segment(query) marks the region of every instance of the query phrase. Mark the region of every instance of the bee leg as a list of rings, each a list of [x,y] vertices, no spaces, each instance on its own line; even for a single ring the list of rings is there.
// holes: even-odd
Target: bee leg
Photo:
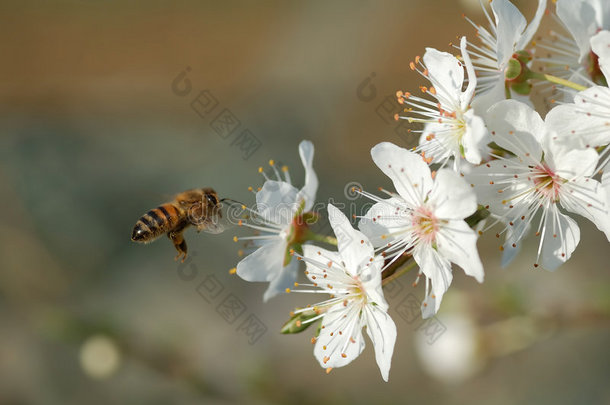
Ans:
[[[184,262],[187,256],[187,245],[183,237],[182,232],[170,232],[167,234],[173,243],[178,253],[174,260],[178,260],[183,255],[181,262]]]

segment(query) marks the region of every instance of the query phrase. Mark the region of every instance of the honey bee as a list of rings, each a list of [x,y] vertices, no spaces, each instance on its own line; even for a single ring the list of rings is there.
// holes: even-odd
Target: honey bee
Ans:
[[[210,233],[220,233],[225,229],[219,222],[222,217],[222,200],[219,200],[217,193],[211,188],[186,190],[176,195],[173,201],[165,203],[147,212],[136,223],[132,232],[131,240],[135,242],[148,243],[153,241],[163,234],[167,234],[178,252],[174,260],[178,260],[182,255],[182,263],[187,258],[187,245],[183,235],[184,230],[192,225],[196,227],[198,232],[203,231]]]

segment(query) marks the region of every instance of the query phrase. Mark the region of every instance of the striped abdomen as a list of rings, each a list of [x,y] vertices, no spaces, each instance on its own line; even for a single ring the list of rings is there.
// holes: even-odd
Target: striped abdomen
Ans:
[[[183,229],[187,224],[181,211],[171,203],[167,203],[149,211],[140,218],[135,225],[132,234],[132,241],[145,242],[151,241],[164,234],[170,231],[176,231],[178,228]]]

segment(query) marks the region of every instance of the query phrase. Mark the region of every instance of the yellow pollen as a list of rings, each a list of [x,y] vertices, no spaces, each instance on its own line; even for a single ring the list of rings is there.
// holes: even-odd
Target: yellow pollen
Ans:
[[[332,367],[328,367],[330,368],[326,368],[326,374],[330,374],[331,370],[332,372]]]
[[[283,172],[287,172],[288,170],[288,166],[283,166],[282,169]]]
[[[258,172],[261,173],[263,172],[263,167],[261,167],[263,166],[259,167]]]
[[[234,242],[237,242],[238,241],[238,237],[236,236],[234,236],[233,239]]]
[[[291,289],[290,288],[286,288],[285,291],[286,293],[290,293],[291,291]]]
[[[229,274],[236,274],[237,269],[236,268],[235,266],[233,269],[232,267],[229,271]]]
[[[269,159],[269,164],[270,166],[274,166],[274,162],[275,163],[273,159],[271,159],[270,161]]]

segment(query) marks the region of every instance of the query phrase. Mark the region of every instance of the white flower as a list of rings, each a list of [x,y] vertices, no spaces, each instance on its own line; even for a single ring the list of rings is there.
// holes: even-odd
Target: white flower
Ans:
[[[610,28],[610,3],[606,0],[558,0],[556,10],[558,19],[568,33],[564,34],[551,31],[550,38],[542,37],[537,46],[544,49],[538,61],[548,64],[545,72],[579,84],[588,85],[604,83],[604,78],[600,70],[595,50],[592,46],[592,38],[601,30]],[[572,92],[565,92],[565,100],[571,100]]]
[[[424,54],[421,74],[430,80],[433,87],[421,89],[436,98],[437,102],[415,96],[408,93],[398,92],[399,102],[415,108],[407,108],[410,115],[400,117],[411,122],[426,123],[420,139],[420,145],[417,151],[422,153],[433,162],[442,162],[444,166],[450,158],[454,158],[455,166],[459,167],[462,156],[469,162],[473,164],[479,164],[482,159],[482,153],[486,145],[487,133],[483,119],[475,115],[470,105],[477,82],[473,67],[466,50],[466,38],[462,37],[460,44],[462,54],[468,75],[468,87],[462,92],[464,81],[464,67],[454,55],[428,48]],[[412,69],[416,69],[415,64],[411,64]]]
[[[563,142],[577,148],[597,148],[610,144],[610,88],[603,86],[594,86],[575,95],[573,103],[562,104],[552,109],[546,117],[546,122],[552,125]],[[601,31],[591,39],[594,52],[598,55],[601,69],[605,74],[607,79],[610,79],[610,31]],[[606,148],[603,152],[598,168],[605,166],[610,158],[610,149]]]
[[[537,213],[541,211],[541,217],[536,229],[536,234],[540,239],[535,267],[539,262],[545,269],[553,270],[569,259],[580,239],[580,232],[577,223],[562,211],[579,214],[595,223],[598,228],[608,234],[610,227],[604,193],[600,183],[592,179],[599,155],[592,149],[578,149],[561,141],[556,135],[558,129],[552,121],[544,122],[536,112],[526,105],[513,100],[506,100],[498,103],[489,110],[488,124],[494,143],[516,155],[502,157],[474,169],[469,176],[482,204],[497,218],[506,225],[506,238],[503,247],[503,265],[508,264],[515,256]]]
[[[450,286],[452,279],[451,263],[457,264],[469,275],[475,277],[480,283],[484,279],[483,268],[476,247],[477,234],[463,220],[477,210],[475,194],[463,179],[456,173],[448,169],[440,169],[433,178],[429,168],[419,155],[387,142],[376,145],[371,151],[374,162],[393,182],[398,194],[390,193],[391,198],[378,201],[361,220],[359,227],[371,240],[375,246],[386,246],[385,254],[397,257],[404,252],[411,253],[426,278],[426,298],[422,306],[423,317],[427,318],[437,312],[443,295]],[[431,294],[429,283],[433,284]]]
[[[311,282],[311,286],[320,288],[320,290],[293,290],[297,292],[326,293],[331,294],[331,298],[312,307],[319,315],[305,322],[311,322],[323,318],[319,334],[315,340],[314,354],[321,366],[328,369],[345,366],[358,357],[365,347],[362,328],[366,326],[366,331],[374,346],[376,360],[384,381],[388,380],[392,356],[397,333],[395,324],[387,313],[388,305],[383,296],[381,280],[381,271],[384,261],[383,257],[375,256],[373,247],[367,238],[360,232],[354,229],[344,214],[330,203],[328,209],[330,222],[338,241],[338,252],[333,252],[311,245],[303,246],[304,255],[298,258],[305,261],[307,265],[306,274]],[[294,313],[311,310],[307,308]]]
[[[484,113],[492,104],[505,98],[505,71],[511,58],[515,52],[523,50],[529,44],[537,30],[546,8],[546,0],[539,0],[536,14],[528,26],[523,16],[515,6],[507,0],[492,0],[491,7],[494,17],[493,22],[487,10],[483,8],[490,26],[488,30],[468,19],[471,24],[477,31],[477,35],[481,41],[481,47],[470,43],[472,61],[478,76],[478,81],[473,106],[478,113]]]
[[[284,169],[284,181],[271,161],[278,180],[267,180],[262,187],[256,194],[256,210],[250,210],[254,221],[250,223],[239,221],[240,225],[246,226],[254,229],[262,234],[256,236],[235,238],[235,240],[252,240],[256,250],[238,263],[236,271],[241,278],[247,281],[270,282],[269,286],[264,295],[265,301],[278,294],[283,292],[296,281],[298,264],[288,253],[292,246],[299,243],[299,234],[306,225],[301,215],[311,209],[314,203],[318,185],[318,180],[312,166],[314,151],[313,143],[307,141],[302,141],[299,146],[299,153],[305,169],[305,184],[301,190],[297,190],[291,183],[289,173]]]

